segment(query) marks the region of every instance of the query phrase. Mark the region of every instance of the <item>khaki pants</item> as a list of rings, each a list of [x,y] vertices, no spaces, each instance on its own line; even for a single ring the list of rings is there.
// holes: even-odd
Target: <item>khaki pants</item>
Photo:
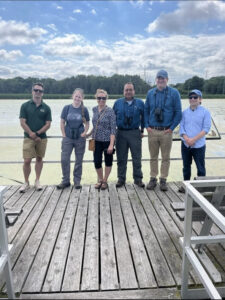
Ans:
[[[153,129],[152,128],[152,132],[148,134],[148,138],[150,157],[150,176],[156,178],[158,174],[158,161],[159,149],[161,150],[161,154],[162,160],[161,164],[160,177],[161,178],[167,179],[169,170],[170,162],[170,155],[172,143],[172,133],[165,133],[165,131],[161,131]]]

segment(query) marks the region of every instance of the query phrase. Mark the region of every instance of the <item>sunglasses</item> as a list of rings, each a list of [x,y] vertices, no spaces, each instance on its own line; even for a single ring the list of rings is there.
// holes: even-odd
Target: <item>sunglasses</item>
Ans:
[[[106,99],[106,97],[97,97],[97,100],[101,100],[105,101]]]
[[[198,96],[189,96],[190,101],[192,98],[196,100],[197,98],[198,100]]]
[[[43,93],[43,90],[37,89],[33,89],[34,93],[35,92]]]

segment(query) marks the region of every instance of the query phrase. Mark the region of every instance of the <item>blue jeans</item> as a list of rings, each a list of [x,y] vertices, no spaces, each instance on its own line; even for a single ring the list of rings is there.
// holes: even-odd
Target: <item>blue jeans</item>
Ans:
[[[181,150],[183,162],[183,176],[184,180],[190,180],[191,176],[191,169],[192,159],[193,157],[196,164],[197,170],[197,176],[204,176],[206,175],[205,162],[205,154],[206,146],[204,145],[203,147],[199,148],[194,148],[186,147],[182,140],[181,146]]]

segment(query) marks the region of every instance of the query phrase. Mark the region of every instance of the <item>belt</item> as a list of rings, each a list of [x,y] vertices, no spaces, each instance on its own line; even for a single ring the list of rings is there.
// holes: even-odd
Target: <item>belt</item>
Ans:
[[[158,131],[166,130],[170,128],[170,126],[165,127],[159,126],[150,126],[151,129],[160,130]]]
[[[137,130],[140,128],[118,128],[118,130],[123,131],[129,131],[133,130]]]

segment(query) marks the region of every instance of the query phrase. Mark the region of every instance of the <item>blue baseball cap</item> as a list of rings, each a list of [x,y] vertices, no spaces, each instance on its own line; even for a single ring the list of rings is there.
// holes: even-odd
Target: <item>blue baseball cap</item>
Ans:
[[[189,94],[189,96],[193,94],[195,94],[200,97],[202,98],[202,92],[200,90],[196,89],[192,90]]]
[[[157,72],[156,78],[160,77],[164,78],[168,78],[168,74],[167,71],[163,70],[161,70]]]

